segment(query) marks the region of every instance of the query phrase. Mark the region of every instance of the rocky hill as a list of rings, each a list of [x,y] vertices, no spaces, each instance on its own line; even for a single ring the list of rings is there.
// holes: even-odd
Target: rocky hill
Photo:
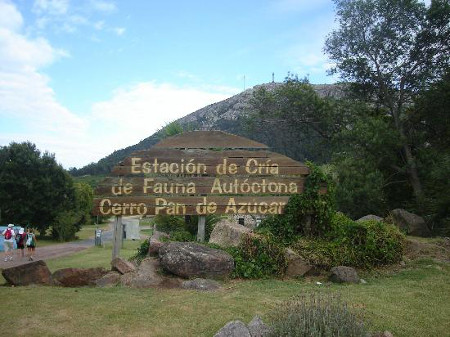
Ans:
[[[253,131],[246,130],[243,124],[243,120],[248,113],[252,110],[251,100],[255,91],[260,89],[264,89],[268,91],[272,91],[283,84],[274,82],[256,86],[222,101],[209,105],[179,119],[178,122],[182,125],[194,130],[220,130],[239,135],[262,142],[272,147],[275,151],[287,154],[296,159],[303,160],[304,156],[296,148],[294,154],[289,153],[274,141],[274,136],[259,134],[257,130]],[[116,151],[101,160],[97,163],[92,163],[80,169],[73,169],[70,173],[76,176],[87,175],[108,174],[113,166],[133,152],[139,150],[147,149],[151,147],[160,140],[161,130],[136,144]],[[312,85],[320,96],[335,96],[339,95],[339,88],[335,85]]]

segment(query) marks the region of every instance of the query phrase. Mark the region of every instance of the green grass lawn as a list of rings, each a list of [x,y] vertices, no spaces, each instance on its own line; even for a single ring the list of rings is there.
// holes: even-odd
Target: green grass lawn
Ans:
[[[78,238],[78,239],[72,241],[84,240],[85,239],[93,238],[95,233],[95,229],[98,228],[103,230],[107,230],[108,228],[108,223],[103,223],[105,224],[95,225],[86,225],[81,228],[82,229],[75,234]],[[38,247],[50,246],[51,245],[60,244],[61,242],[53,239],[49,234],[47,231],[47,235],[44,237],[37,236]]]
[[[81,230],[76,233],[76,235],[78,238],[78,240],[82,240],[86,239],[93,238],[95,234],[95,230],[97,229],[108,230],[109,226],[108,223],[103,223],[105,224],[95,225],[86,225],[81,228]]]
[[[368,284],[346,285],[327,284],[324,279],[288,280],[231,281],[224,283],[221,291],[209,293],[172,289],[130,289],[119,287],[104,289],[91,288],[25,287],[0,287],[3,308],[11,314],[1,316],[0,321],[5,326],[10,326],[11,317],[24,328],[7,330],[11,335],[48,336],[60,335],[66,336],[212,336],[228,321],[238,319],[248,323],[256,313],[267,320],[269,314],[280,302],[298,294],[315,291],[337,293],[356,310],[362,310],[372,331],[390,330],[395,336],[450,336],[450,266],[435,263],[429,259],[409,263],[405,268],[395,271],[391,270],[362,274]],[[68,267],[93,267],[102,266],[108,268],[111,257],[111,246],[103,248],[94,247],[68,257],[47,261],[51,271]],[[135,241],[127,241],[120,255],[127,257],[133,255],[139,243]],[[317,285],[315,281],[320,281],[325,284]]]

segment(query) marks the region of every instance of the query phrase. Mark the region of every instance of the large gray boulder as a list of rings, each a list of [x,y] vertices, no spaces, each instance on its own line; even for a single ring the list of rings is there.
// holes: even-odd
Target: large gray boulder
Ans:
[[[356,222],[369,221],[371,220],[376,221],[383,221],[383,218],[376,215],[370,214],[365,216],[364,216],[355,221],[358,221]]]
[[[233,321],[227,323],[227,324],[214,335],[214,337],[252,337],[250,334],[249,330],[246,325],[242,322],[238,320]]]
[[[390,212],[392,219],[393,223],[408,235],[424,237],[430,236],[431,233],[425,222],[423,218],[415,214],[409,212],[403,209],[395,209]]]
[[[24,286],[32,284],[47,285],[52,285],[52,278],[51,273],[44,261],[39,260],[33,262],[14,267],[6,268],[2,270],[2,274],[6,281],[10,284],[16,286]]]
[[[333,267],[331,270],[330,280],[333,282],[338,283],[359,283],[360,279],[355,269],[351,267],[343,266],[339,266],[337,267]]]
[[[252,231],[248,228],[239,224],[231,222],[225,219],[216,224],[210,236],[209,242],[216,244],[222,247],[231,247],[229,246],[237,247],[239,244],[243,235]]]
[[[161,265],[165,270],[175,275],[185,278],[193,278],[197,277],[204,278],[226,278],[232,271],[234,267],[234,261],[230,254],[220,250],[207,247],[195,243],[175,242],[171,242],[163,245],[159,251],[159,257]]]

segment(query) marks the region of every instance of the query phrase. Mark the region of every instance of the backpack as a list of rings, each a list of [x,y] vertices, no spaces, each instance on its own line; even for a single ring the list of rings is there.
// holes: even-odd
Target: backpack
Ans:
[[[32,246],[33,244],[33,234],[27,234],[27,237],[26,246]]]
[[[12,230],[8,228],[5,233],[5,240],[7,240],[11,239],[12,235]]]

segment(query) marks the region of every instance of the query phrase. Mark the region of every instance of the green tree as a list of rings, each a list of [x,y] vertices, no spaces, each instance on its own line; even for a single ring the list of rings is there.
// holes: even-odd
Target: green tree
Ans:
[[[418,168],[418,150],[413,139],[414,131],[410,128],[409,117],[410,108],[417,94],[424,91],[434,82],[439,79],[448,67],[450,54],[449,41],[449,18],[450,8],[448,0],[433,1],[428,9],[423,3],[416,0],[335,0],[339,28],[331,33],[327,38],[324,49],[336,66],[330,72],[339,74],[343,80],[351,83],[351,92],[357,98],[372,104],[380,117],[389,116],[389,124],[396,132],[400,146],[403,165],[394,167],[400,175],[405,172],[417,202],[424,199],[423,185]]]
[[[54,155],[47,153],[41,154],[34,144],[29,142],[19,143],[14,143],[0,148],[0,202],[2,221],[26,225],[30,225],[35,228],[42,234],[49,228],[58,214],[64,210],[70,209],[75,197],[72,178],[56,161]]]
[[[416,99],[414,109],[411,111],[412,117],[410,121],[414,126],[416,130],[415,137],[419,139],[424,145],[420,150],[419,155],[424,178],[424,186],[426,186],[426,193],[425,206],[432,228],[436,232],[446,235],[450,235],[450,195],[448,192],[450,189],[450,145],[449,141],[450,137],[450,70],[442,80],[433,84],[429,90],[423,93]]]
[[[330,159],[331,151],[330,143],[335,125],[340,124],[339,118],[341,117],[335,109],[334,99],[320,97],[306,79],[299,79],[294,75],[288,75],[283,84],[271,90],[260,89],[255,91],[252,101],[252,108],[246,120],[247,129],[253,138],[268,144],[277,151],[298,160],[311,160],[317,162],[325,162]]]

